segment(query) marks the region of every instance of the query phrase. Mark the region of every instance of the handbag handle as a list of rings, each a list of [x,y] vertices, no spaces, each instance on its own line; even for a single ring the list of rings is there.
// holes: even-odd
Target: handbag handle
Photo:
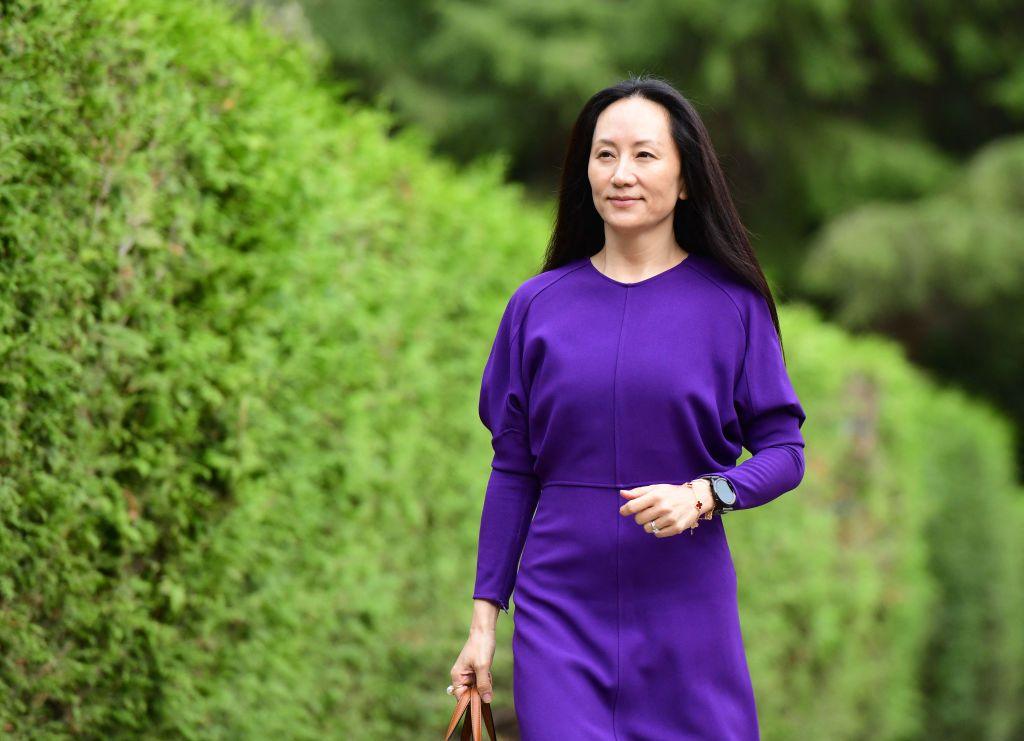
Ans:
[[[481,717],[486,725],[489,736],[493,741],[497,740],[490,704],[483,701],[476,686],[472,685],[459,697],[453,712],[443,741],[449,741],[452,737],[459,720],[465,713],[466,717],[463,723],[459,741],[482,741]]]

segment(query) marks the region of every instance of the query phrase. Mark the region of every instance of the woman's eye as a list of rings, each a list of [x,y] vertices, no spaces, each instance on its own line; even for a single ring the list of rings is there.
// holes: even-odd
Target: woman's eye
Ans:
[[[602,157],[606,154],[613,154],[606,150],[604,150],[597,154],[598,159]],[[649,152],[644,151],[637,154],[639,155],[647,155],[653,158],[653,155]]]

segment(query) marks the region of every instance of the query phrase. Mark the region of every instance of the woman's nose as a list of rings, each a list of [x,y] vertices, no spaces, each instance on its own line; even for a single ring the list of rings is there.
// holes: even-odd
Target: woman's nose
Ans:
[[[628,166],[629,165],[621,164],[616,169],[613,175],[613,182],[628,182],[632,179],[632,174]]]

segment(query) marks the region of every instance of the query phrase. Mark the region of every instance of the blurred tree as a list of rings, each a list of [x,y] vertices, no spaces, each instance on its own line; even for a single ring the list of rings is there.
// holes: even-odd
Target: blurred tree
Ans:
[[[831,222],[815,241],[802,274],[804,290],[832,306],[834,319],[850,328],[883,332],[900,340],[911,358],[990,400],[994,406],[1015,419],[1019,430],[1024,424],[1024,389],[1020,382],[1024,359],[1024,202],[1024,136],[987,145],[941,191],[912,204],[869,203]],[[1018,461],[1024,461],[1024,441],[1018,436]]]
[[[699,106],[723,157],[746,219],[773,257],[783,285],[803,252],[805,238],[823,221],[865,200],[912,198],[929,192],[958,159],[991,139],[1014,130],[1024,116],[1024,16],[1005,0],[966,5],[945,0],[917,3],[886,0],[791,0],[782,3],[700,0],[639,0],[627,4],[606,0],[568,0],[557,3],[522,0],[431,1],[303,0],[312,28],[328,42],[338,76],[358,82],[358,94],[390,107],[404,120],[424,126],[442,150],[462,160],[499,149],[510,156],[510,173],[545,198],[552,192],[568,127],[588,95],[629,73],[650,72],[670,79]]]

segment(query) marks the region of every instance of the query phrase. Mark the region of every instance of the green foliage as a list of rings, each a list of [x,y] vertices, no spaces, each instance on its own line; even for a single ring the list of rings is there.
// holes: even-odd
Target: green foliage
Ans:
[[[785,306],[780,312],[791,376],[807,408],[807,471],[801,486],[751,517],[729,517],[726,522],[740,581],[743,626],[765,738],[1016,738],[1024,726],[1019,700],[1024,688],[1024,646],[1019,617],[1024,611],[1024,555],[1020,548],[1022,489],[1014,482],[1011,427],[1003,417],[952,389],[939,388],[910,367],[897,344],[876,337],[853,338],[825,324],[806,306]]]
[[[697,104],[735,184],[743,209],[755,232],[771,238],[775,254],[785,254],[790,268],[799,264],[803,238],[812,227],[856,204],[879,197],[909,198],[927,193],[962,155],[1018,126],[1024,114],[1024,17],[1011,0],[968,4],[937,0],[792,0],[783,4],[746,0],[636,0],[625,5],[614,0],[576,0],[553,3],[534,0],[458,0],[381,3],[377,0],[300,0],[312,29],[327,41],[340,76],[358,82],[360,93],[394,108],[403,119],[425,128],[440,147],[467,160],[482,152],[507,151],[517,177],[549,193],[565,134],[583,102],[598,90],[631,73],[649,72],[666,77]]]
[[[850,328],[880,330],[899,339],[912,358],[999,404],[1002,411],[1024,429],[1024,388],[1019,381],[1024,360],[1024,198],[1024,137],[996,141],[979,151],[961,171],[950,177],[943,189],[912,204],[871,203],[832,221],[816,240],[801,275],[803,289],[831,304],[836,320]],[[1018,439],[1018,460],[1024,461],[1024,439]]]
[[[490,445],[476,417],[476,394],[489,343],[509,291],[538,266],[549,227],[544,211],[525,206],[521,189],[502,184],[504,161],[487,159],[461,171],[430,156],[427,138],[411,129],[389,139],[390,116],[335,103],[341,88],[323,81],[317,53],[268,33],[261,15],[244,22],[207,0],[28,0],[0,5],[0,590],[0,729],[13,738],[382,738],[431,734],[448,716],[447,673],[466,634],[476,535]],[[1024,515],[1008,511],[1007,435],[1001,421],[955,395],[931,391],[887,345],[852,340],[793,306],[783,311],[790,368],[808,410],[808,477],[799,491],[728,525],[741,582],[745,631],[767,739],[813,728],[815,738],[907,737],[926,728],[928,681],[946,682],[937,698],[954,699],[942,727],[993,729],[990,738],[1010,738],[1022,637],[1009,619],[1020,612],[1020,564],[1008,546]],[[496,664],[496,703],[512,706],[507,619]],[[988,578],[981,584],[969,580],[978,563]],[[984,493],[972,475],[987,471]]]
[[[228,10],[209,2],[106,1],[8,4],[0,27],[5,104],[1,110],[0,416],[3,465],[0,483],[0,651],[4,657],[0,715],[11,735],[319,738],[344,732],[359,738],[379,738],[445,713],[447,673],[464,618],[434,609],[456,579],[464,583],[486,469],[487,437],[472,433],[479,378],[505,282],[512,274],[515,248],[543,239],[543,217],[523,211],[516,190],[503,186],[497,161],[455,175],[414,133],[389,141],[386,116],[337,106],[301,50],[278,40],[256,21],[232,26]],[[469,264],[477,279],[459,277]]]

